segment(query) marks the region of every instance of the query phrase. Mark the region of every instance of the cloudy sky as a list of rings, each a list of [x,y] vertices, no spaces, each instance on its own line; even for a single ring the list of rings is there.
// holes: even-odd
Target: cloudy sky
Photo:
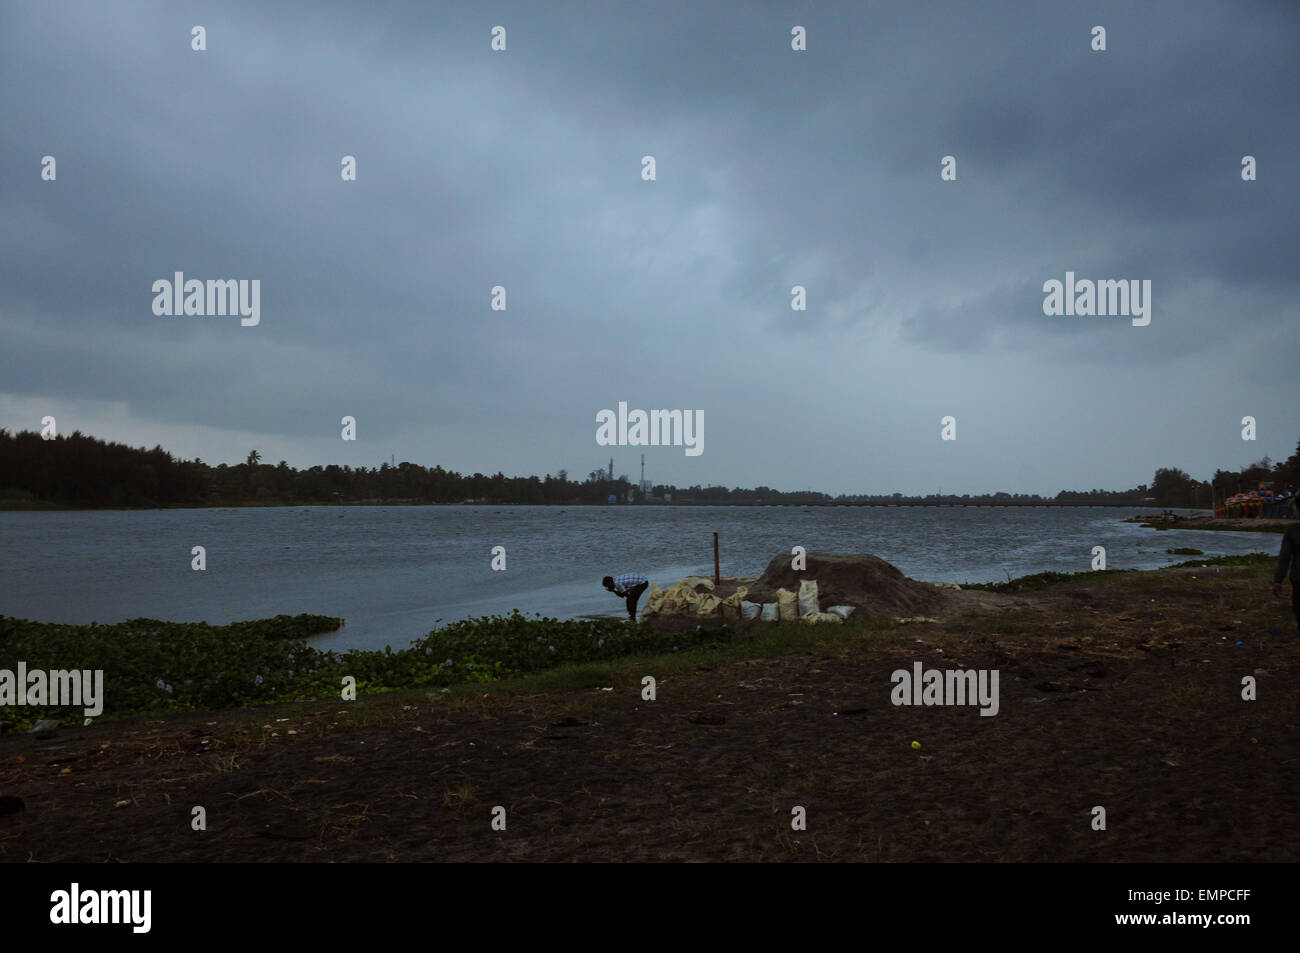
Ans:
[[[256,447],[269,463],[376,465],[390,458],[488,473],[585,475],[611,455],[595,442],[597,412],[618,407],[703,410],[704,453],[647,447],[647,476],[657,481],[857,492],[1039,492],[1148,483],[1156,466],[1180,466],[1197,476],[1294,451],[1300,431],[1297,115],[1299,6],[1289,3],[692,2],[674,3],[49,3],[0,4],[0,427],[35,430],[49,413],[60,429],[232,463]],[[155,316],[152,283],[179,270],[188,278],[261,280],[261,324],[244,328],[237,317]],[[1044,281],[1077,277],[1152,281],[1151,321],[1043,315]],[[616,447],[615,471],[637,476],[641,447]],[[357,442],[339,439],[343,415],[357,418]],[[1256,156],[1258,181],[1242,181],[1242,156]],[[1244,415],[1258,419],[1258,441],[1240,439]],[[807,288],[807,311],[791,310],[792,286]],[[356,156],[357,181],[342,181],[342,156]],[[944,415],[957,418],[957,440],[939,439]],[[507,310],[490,309],[492,286],[506,287]],[[940,180],[943,156],[956,157],[957,180]],[[806,27],[807,51],[791,50],[793,26]],[[1106,51],[1091,50],[1093,26],[1106,27]],[[193,26],[205,27],[207,50],[191,50]],[[506,27],[506,51],[490,49],[495,25]],[[656,181],[642,180],[644,155],[656,158]],[[56,180],[41,180],[45,155],[56,158]]]

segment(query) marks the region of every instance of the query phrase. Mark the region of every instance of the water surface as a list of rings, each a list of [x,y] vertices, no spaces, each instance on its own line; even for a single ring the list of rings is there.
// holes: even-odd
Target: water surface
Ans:
[[[627,570],[641,571],[662,586],[690,573],[712,573],[712,533],[720,532],[723,575],[757,576],[773,556],[799,544],[811,551],[874,553],[916,579],[959,582],[992,581],[1047,570],[1072,572],[1090,569],[1092,546],[1106,546],[1108,568],[1151,568],[1190,558],[1165,555],[1165,548],[1195,547],[1211,555],[1277,550],[1281,538],[1273,534],[1151,530],[1121,520],[1137,511],[1117,508],[624,507],[373,507],[369,506],[108,511],[0,512],[0,614],[66,623],[115,622],[138,616],[214,623],[306,612],[344,617],[345,629],[316,641],[324,648],[399,648],[429,631],[436,622],[518,609],[560,617],[622,613],[623,602],[600,588],[601,577]],[[191,570],[191,548],[206,547],[207,571]],[[507,571],[491,570],[491,549],[506,547]]]

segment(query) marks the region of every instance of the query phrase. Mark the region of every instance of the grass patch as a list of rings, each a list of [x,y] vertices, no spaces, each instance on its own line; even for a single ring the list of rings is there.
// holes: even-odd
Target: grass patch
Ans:
[[[1100,577],[1125,575],[1137,570],[1094,570],[1074,573],[1067,573],[1052,571],[1038,573],[1010,579],[1005,582],[963,584],[963,589],[976,589],[997,592],[1019,592],[1042,589],[1065,582],[1076,581],[1086,577],[1090,580]]]
[[[1132,569],[1122,570],[1101,570],[1066,573],[1050,571],[1010,579],[1006,582],[984,583],[964,583],[962,588],[1001,592],[1019,592],[1043,589],[1062,583],[1077,581],[1091,581],[1104,577],[1115,580],[1122,585],[1134,582],[1144,583],[1148,578],[1144,572]],[[1270,564],[1275,558],[1266,553],[1258,552],[1240,555],[1208,557],[1179,563],[1161,568],[1195,568],[1219,566],[1260,566]],[[1171,549],[1170,553],[1201,552],[1196,550]]]
[[[1166,568],[1197,568],[1219,566],[1264,566],[1273,564],[1276,557],[1263,552],[1256,552],[1247,554],[1210,557],[1178,563]]]

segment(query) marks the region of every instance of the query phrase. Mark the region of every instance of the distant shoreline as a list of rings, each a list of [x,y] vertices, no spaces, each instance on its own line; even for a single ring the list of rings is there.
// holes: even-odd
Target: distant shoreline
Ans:
[[[1155,504],[1063,502],[1008,502],[977,500],[963,501],[837,501],[802,503],[772,503],[750,502],[599,503],[578,501],[567,503],[482,502],[472,501],[455,503],[397,500],[269,502],[261,501],[153,505],[82,506],[41,501],[0,500],[0,512],[95,511],[156,511],[163,510],[330,507],[335,508],[364,507],[451,507],[622,508],[696,508],[715,507],[738,508],[969,508],[1044,509],[1095,508],[1140,510],[1156,510],[1162,508]],[[1187,509],[1188,514],[1209,511]],[[1138,523],[1147,517],[1129,519]]]

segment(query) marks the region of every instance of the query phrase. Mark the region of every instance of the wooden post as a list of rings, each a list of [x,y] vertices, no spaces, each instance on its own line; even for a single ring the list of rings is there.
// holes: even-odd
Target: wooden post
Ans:
[[[714,564],[715,568],[714,579],[715,585],[720,584],[719,555],[719,534],[714,531]]]

